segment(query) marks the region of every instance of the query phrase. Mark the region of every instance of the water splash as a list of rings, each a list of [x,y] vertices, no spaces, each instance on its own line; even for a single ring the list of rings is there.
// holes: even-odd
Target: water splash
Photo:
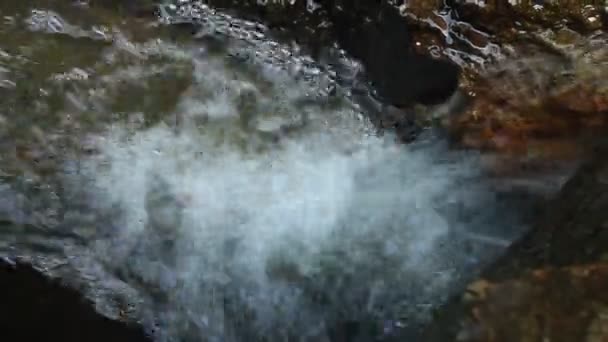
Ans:
[[[500,229],[510,228],[512,211],[500,210],[492,191],[479,182],[474,155],[449,153],[440,142],[421,140],[409,146],[396,146],[391,136],[375,137],[371,126],[348,98],[348,86],[356,80],[356,64],[341,54],[337,73],[270,39],[258,25],[215,13],[201,12],[201,30],[195,40],[210,34],[227,45],[214,49],[200,41],[174,45],[158,39],[132,43],[129,33],[113,28],[78,29],[51,11],[32,11],[26,22],[31,30],[57,38],[63,34],[99,40],[92,59],[50,71],[49,87],[70,86],[70,92],[58,91],[67,112],[56,117],[69,119],[71,130],[59,132],[70,143],[59,160],[61,201],[51,197],[54,187],[45,187],[34,211],[56,207],[49,231],[21,234],[33,242],[19,243],[19,254],[26,254],[47,273],[68,280],[96,300],[99,310],[115,318],[124,306],[111,301],[123,293],[151,316],[150,326],[161,321],[159,340],[279,341],[290,339],[325,341],[352,322],[370,322],[360,330],[362,341],[419,322],[500,248],[503,240],[484,238]],[[16,213],[11,202],[0,210]],[[115,274],[139,291],[116,281]],[[40,138],[45,148],[58,147]],[[53,247],[53,252],[41,252],[40,247]],[[138,293],[147,296],[142,305]]]
[[[196,61],[194,85],[181,95],[174,117],[142,131],[115,124],[104,135],[96,137],[99,154],[83,162],[82,174],[90,180],[89,198],[99,213],[120,212],[112,220],[111,242],[103,238],[95,247],[99,257],[134,284],[138,284],[152,294],[151,309],[165,323],[163,340],[186,338],[229,341],[279,340],[296,336],[305,340],[323,341],[337,322],[394,319],[420,321],[432,306],[443,301],[465,273],[471,275],[470,258],[484,258],[488,251],[470,252],[453,232],[473,224],[474,220],[462,218],[462,212],[473,212],[492,202],[492,193],[476,183],[475,161],[471,156],[449,154],[439,142],[421,142],[408,146],[395,145],[390,137],[374,137],[370,124],[347,104],[328,106],[314,101],[301,105],[312,89],[279,71],[261,71],[263,83],[210,58]],[[484,233],[495,228],[495,223],[475,228]]]

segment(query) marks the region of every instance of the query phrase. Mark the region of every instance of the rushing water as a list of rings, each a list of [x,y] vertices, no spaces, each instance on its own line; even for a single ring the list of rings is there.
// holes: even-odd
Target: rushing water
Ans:
[[[349,96],[356,63],[343,56],[339,74],[298,54],[297,49],[272,41],[260,26],[201,9],[206,23],[195,40],[172,28],[139,19],[119,17],[106,10],[64,3],[50,8],[34,7],[0,4],[0,143],[1,153],[0,254],[28,259],[48,273],[83,289],[106,315],[141,319],[161,340],[224,341],[335,341],[358,321],[358,340],[365,341],[424,321],[433,307],[439,304],[524,229],[515,210],[503,205],[479,173],[476,154],[448,151],[441,140],[428,135],[409,145],[398,145],[390,135],[377,136],[364,110]],[[208,28],[229,24],[233,29],[222,37]]]

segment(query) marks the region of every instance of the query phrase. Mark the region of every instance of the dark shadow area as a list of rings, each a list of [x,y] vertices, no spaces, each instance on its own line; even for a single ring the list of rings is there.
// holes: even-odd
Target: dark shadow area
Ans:
[[[49,279],[28,265],[24,264],[11,264],[5,261],[0,261],[0,331],[3,337],[12,337],[3,340],[24,342],[45,340],[66,342],[70,341],[79,342],[88,341],[111,342],[137,342],[152,341],[145,334],[141,328],[112,320],[102,316],[75,290],[64,287],[57,282]]]
[[[367,69],[367,76],[385,102],[398,106],[406,106],[416,103],[429,105],[441,103],[451,96],[458,87],[459,69],[454,63],[417,54],[413,50],[413,44],[407,23],[394,6],[388,4],[384,1],[344,1],[336,0],[330,7],[329,15],[336,38],[340,45],[354,57],[361,60]]]

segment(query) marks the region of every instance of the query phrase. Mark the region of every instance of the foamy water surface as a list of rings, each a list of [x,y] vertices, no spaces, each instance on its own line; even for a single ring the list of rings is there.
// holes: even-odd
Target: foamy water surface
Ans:
[[[331,77],[322,69],[309,69],[303,59],[276,42],[265,44],[261,57],[279,56],[259,64],[236,58],[231,48],[253,52],[250,46],[229,43],[226,52],[212,52],[203,42],[171,43],[157,38],[134,44],[120,30],[78,30],[77,39],[94,36],[100,54],[86,61],[90,65],[51,77],[66,101],[60,128],[47,128],[48,141],[40,139],[48,150],[58,148],[52,134],[70,141],[56,160],[61,171],[49,178],[61,185],[45,192],[62,200],[41,197],[41,204],[60,213],[42,243],[57,243],[61,255],[50,258],[75,268],[93,296],[101,303],[114,294],[101,289],[101,277],[137,293],[138,318],[162,341],[327,341],[348,322],[360,322],[359,340],[364,341],[424,322],[432,310],[503,249],[506,243],[524,229],[515,210],[504,208],[479,173],[476,154],[449,151],[441,140],[429,134],[408,145],[396,144],[392,135],[377,136],[366,115],[347,95],[348,88],[320,96]],[[53,12],[51,34],[73,34],[74,28]],[[49,12],[36,11],[29,17],[46,23]],[[71,234],[49,238],[58,232],[74,232],[79,242],[73,244]],[[0,189],[9,195],[15,186]],[[40,25],[31,29],[42,35]],[[252,35],[265,43],[265,36]],[[21,253],[32,253],[21,246]]]
[[[432,140],[407,146],[395,144],[390,136],[380,137],[371,134],[370,124],[348,105],[327,109],[319,106],[301,107],[297,101],[308,89],[279,73],[266,75],[273,85],[263,91],[256,84],[235,79],[229,71],[211,60],[197,63],[196,83],[182,98],[174,114],[179,120],[135,130],[117,124],[96,138],[100,153],[85,162],[83,172],[93,184],[88,197],[101,211],[120,206],[122,214],[115,218],[112,245],[103,240],[96,246],[100,257],[118,269],[127,268],[147,286],[158,286],[171,297],[162,308],[167,336],[200,334],[211,340],[242,341],[263,337],[274,341],[293,336],[319,341],[327,338],[328,327],[342,321],[397,319],[420,322],[434,305],[440,303],[486,254],[488,249],[471,250],[462,232],[476,219],[463,217],[462,212],[480,210],[494,199],[491,191],[476,184],[475,156],[448,153],[439,141]],[[139,242],[169,236],[177,242],[169,248],[153,242],[143,243],[142,252],[135,257],[128,253]],[[246,91],[256,99],[248,107],[238,108]],[[492,226],[474,228],[491,234]],[[171,261],[162,256],[168,252],[171,247]]]

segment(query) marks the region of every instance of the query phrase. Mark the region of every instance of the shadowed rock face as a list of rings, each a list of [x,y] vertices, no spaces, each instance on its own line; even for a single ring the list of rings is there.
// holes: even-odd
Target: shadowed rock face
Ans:
[[[100,314],[75,290],[66,288],[26,265],[0,261],[0,330],[3,336],[11,336],[13,341],[39,341],[43,340],[54,341],[94,341],[105,342],[109,341],[140,342],[150,341],[142,330],[124,323],[108,319]]]
[[[324,54],[327,47],[337,40],[341,48],[362,62],[366,70],[366,77],[374,84],[379,96],[388,103],[398,106],[409,106],[417,103],[426,105],[442,103],[449,98],[458,87],[459,68],[450,61],[434,59],[427,54],[419,54],[414,51],[408,25],[395,6],[389,4],[385,1],[356,1],[334,0],[314,1],[319,6],[314,12],[307,8],[308,1],[296,1],[292,4],[269,1],[266,5],[259,5],[255,2],[245,2],[233,0],[210,0],[211,5],[236,11],[238,15],[261,20],[270,27],[278,27],[282,30],[286,29],[290,31],[290,36],[311,50],[311,54],[318,58]]]
[[[371,1],[364,5],[354,1],[345,1],[339,0],[331,7],[330,16],[337,39],[341,46],[354,56],[362,61],[366,68],[368,77],[376,87],[379,94],[388,102],[397,106],[405,106],[415,103],[428,105],[442,103],[455,91],[458,86],[459,69],[456,65],[446,61],[432,59],[428,56],[415,53],[412,47],[412,42],[407,23],[399,13],[396,8],[383,2]]]

